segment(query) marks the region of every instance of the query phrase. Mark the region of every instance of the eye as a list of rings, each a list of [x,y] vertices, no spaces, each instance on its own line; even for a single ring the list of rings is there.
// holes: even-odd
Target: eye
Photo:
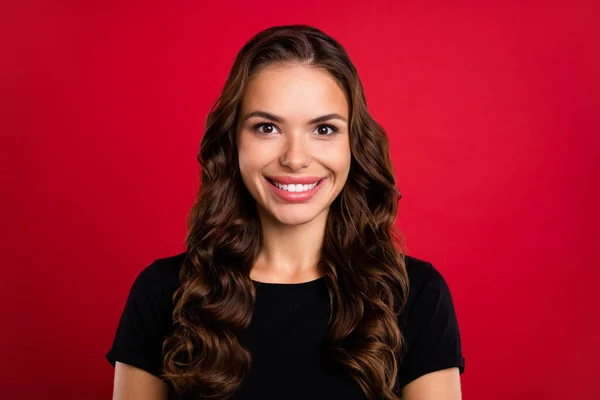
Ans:
[[[317,133],[321,136],[329,136],[333,134],[338,132],[338,129],[334,126],[326,124],[322,124],[317,127]],[[331,132],[328,132],[327,129],[331,129]]]
[[[271,123],[261,123],[254,125],[252,129],[257,132],[261,134],[266,135],[273,133],[275,132],[272,132],[276,129],[275,126]],[[261,128],[266,128],[262,131]]]

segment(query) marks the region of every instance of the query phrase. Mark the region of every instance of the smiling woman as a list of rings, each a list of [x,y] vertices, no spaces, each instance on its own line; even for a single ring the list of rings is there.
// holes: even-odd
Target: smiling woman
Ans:
[[[326,70],[292,62],[287,65],[264,67],[248,84],[241,106],[236,138],[241,176],[245,186],[257,203],[258,215],[263,221],[271,216],[281,225],[298,225],[313,221],[312,226],[325,227],[329,207],[344,187],[350,168],[351,156],[349,135],[347,126],[349,106],[343,91]],[[270,129],[259,131],[256,127]]]
[[[450,291],[442,275],[430,263],[405,255],[403,239],[395,227],[399,195],[395,183],[386,132],[369,114],[359,76],[342,45],[320,30],[303,24],[269,28],[257,34],[239,52],[222,93],[208,117],[198,159],[202,167],[202,183],[196,204],[190,213],[187,251],[156,260],[139,274],[132,287],[107,359],[115,366],[114,399],[371,399],[461,399],[460,376],[464,369],[459,330]]]

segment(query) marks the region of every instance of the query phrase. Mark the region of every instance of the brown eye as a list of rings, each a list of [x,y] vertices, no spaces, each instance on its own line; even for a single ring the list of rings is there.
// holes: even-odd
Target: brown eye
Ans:
[[[271,133],[273,129],[272,125],[263,125],[264,130],[263,133]]]
[[[317,131],[318,135],[323,136],[329,136],[337,132],[339,130],[338,129],[331,125],[320,125],[317,127]],[[328,131],[330,128],[331,132]]]
[[[257,132],[261,134],[265,134],[265,135],[273,133],[275,128],[274,128],[273,124],[267,123],[261,123],[254,126],[253,129]]]

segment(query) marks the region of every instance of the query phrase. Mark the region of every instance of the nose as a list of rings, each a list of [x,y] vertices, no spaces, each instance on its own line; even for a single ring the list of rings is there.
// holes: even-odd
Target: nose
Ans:
[[[285,166],[293,170],[299,170],[309,165],[310,159],[309,150],[306,143],[304,135],[291,135],[287,137],[285,147],[282,153],[280,160],[281,165]]]

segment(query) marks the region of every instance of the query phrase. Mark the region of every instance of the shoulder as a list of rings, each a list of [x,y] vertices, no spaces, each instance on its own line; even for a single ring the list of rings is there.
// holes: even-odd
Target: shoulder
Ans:
[[[429,262],[413,257],[405,256],[405,263],[409,280],[409,293],[406,305],[399,318],[399,325],[406,341],[399,374],[399,384],[403,386],[420,376],[428,373],[447,368],[458,367],[461,375],[464,370],[465,360],[462,354],[462,347],[459,327],[451,292],[448,284],[442,273]]]
[[[156,259],[154,261],[140,272],[140,276],[142,276],[146,279],[152,280],[159,279],[166,281],[163,283],[174,284],[179,284],[179,273],[186,256],[186,252],[181,253]]]
[[[444,278],[440,271],[430,262],[411,256],[405,255],[405,264],[410,283],[410,288],[412,291],[417,290],[421,290],[426,287],[446,283]]]
[[[131,289],[132,294],[149,295],[157,297],[163,297],[172,295],[180,284],[179,277],[179,273],[184,260],[187,253],[183,252],[178,254],[156,259],[143,269],[139,273],[135,279]]]
[[[134,280],[130,288],[127,301],[128,309],[135,311],[137,314],[144,313],[151,316],[158,316],[166,318],[170,315],[174,307],[173,296],[178,287],[180,286],[179,275],[186,253],[180,253],[178,254],[156,259],[140,271]]]
[[[442,301],[451,303],[452,299],[449,286],[446,280],[440,271],[430,262],[414,257],[406,255],[404,259],[409,281],[409,292],[406,306],[403,315],[409,318],[415,307],[423,308],[424,306]]]
[[[179,272],[185,259],[186,253],[181,253],[173,256],[156,259],[140,271],[131,286],[115,335],[112,346],[106,355],[107,360],[113,365],[118,361],[140,368],[158,376],[162,367],[162,346],[164,339],[172,329],[173,295],[179,285]]]

